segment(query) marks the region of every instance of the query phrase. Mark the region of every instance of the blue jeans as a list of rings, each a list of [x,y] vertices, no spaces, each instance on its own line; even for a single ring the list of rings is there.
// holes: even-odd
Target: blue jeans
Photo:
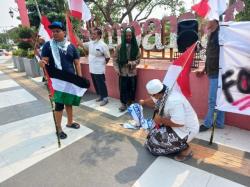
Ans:
[[[218,76],[209,76],[209,88],[208,105],[208,111],[206,116],[204,120],[204,126],[207,126],[205,127],[209,128],[211,127],[213,123],[214,113],[216,113],[216,120],[215,118],[216,126],[219,128],[223,128],[224,126],[224,112],[220,111],[215,109],[216,103],[217,92],[218,86]]]

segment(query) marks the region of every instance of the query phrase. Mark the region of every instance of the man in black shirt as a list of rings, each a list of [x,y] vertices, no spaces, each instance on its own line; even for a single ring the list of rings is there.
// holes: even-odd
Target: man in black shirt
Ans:
[[[218,37],[219,33],[219,24],[217,20],[213,20],[208,22],[208,29],[210,33],[208,40],[206,52],[206,57],[205,68],[201,71],[197,71],[197,76],[201,76],[205,74],[205,72],[208,76],[209,82],[208,111],[206,116],[204,120],[204,125],[203,123],[200,127],[200,132],[206,131],[207,130],[212,126],[214,119],[214,113],[216,113],[216,117],[215,121],[217,129],[218,128],[224,128],[224,112],[215,109],[216,103],[217,91],[218,85],[219,63],[219,51],[220,49]]]

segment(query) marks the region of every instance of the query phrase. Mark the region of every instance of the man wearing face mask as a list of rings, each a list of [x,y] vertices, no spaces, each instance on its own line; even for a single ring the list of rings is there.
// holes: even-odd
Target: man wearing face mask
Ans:
[[[55,21],[49,27],[52,31],[53,39],[45,43],[42,49],[42,54],[41,52],[42,59],[39,63],[42,68],[53,71],[55,68],[60,70],[69,74],[75,74],[82,77],[81,68],[80,66],[79,55],[75,47],[71,43],[66,40],[65,35],[65,27],[61,22]],[[67,116],[67,123],[66,127],[77,129],[81,126],[77,123],[73,122],[73,109],[72,105],[68,105],[61,103],[55,102],[55,115],[56,123],[58,131],[58,136],[62,139],[67,138],[67,134],[63,132],[61,125],[62,118],[64,107],[65,105]]]
[[[155,110],[153,119],[155,123],[155,127],[150,131],[145,144],[148,149],[152,154],[157,155],[166,155],[174,153],[179,153],[175,156],[175,160],[180,161],[184,161],[191,157],[192,157],[192,151],[188,144],[195,136],[199,130],[199,123],[197,115],[190,104],[185,97],[181,93],[177,91],[173,91],[169,92],[168,88],[158,79],[153,79],[147,83],[146,88],[148,93],[151,97],[145,100],[140,100],[140,104],[143,105],[154,106]]]
[[[101,40],[102,36],[102,31],[98,28],[94,28],[92,32],[91,37],[92,41],[84,43],[79,42],[79,45],[87,49],[88,49],[89,53],[88,59],[89,65],[89,69],[91,76],[97,95],[100,97],[96,99],[96,102],[100,102],[100,106],[105,106],[108,102],[108,94],[107,87],[105,81],[105,68],[110,59],[110,55],[108,46]]]
[[[134,102],[135,98],[137,79],[137,72],[136,67],[140,62],[140,54],[138,45],[136,39],[135,34],[133,29],[128,27],[123,32],[121,45],[117,46],[116,50],[115,50],[113,58],[113,62],[114,68],[117,73],[119,76],[119,84],[121,107],[118,109],[122,112],[126,110],[128,106],[129,105]]]

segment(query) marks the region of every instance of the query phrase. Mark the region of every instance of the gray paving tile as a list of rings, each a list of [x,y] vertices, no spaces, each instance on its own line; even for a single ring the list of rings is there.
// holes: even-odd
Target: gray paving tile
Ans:
[[[93,133],[48,158],[29,168],[17,175],[2,183],[1,187],[13,187],[11,186],[28,187],[38,186],[55,187],[59,186],[64,187],[72,186],[75,187],[110,187],[131,186],[136,181],[155,159],[152,155],[148,154],[142,145],[136,141],[123,135],[104,130],[98,127]],[[94,124],[89,124],[92,128],[96,128]]]
[[[5,80],[11,79],[7,76],[8,75],[3,74],[0,74],[0,81]]]
[[[32,101],[34,102],[29,102],[13,106],[2,108],[0,108],[0,112],[1,116],[0,125],[4,125],[8,123],[24,119],[30,117],[45,113],[49,112],[50,110],[49,102],[47,105],[45,102],[37,101]]]
[[[0,93],[3,92],[15,90],[22,89],[22,87],[18,86],[9,88],[0,89]]]

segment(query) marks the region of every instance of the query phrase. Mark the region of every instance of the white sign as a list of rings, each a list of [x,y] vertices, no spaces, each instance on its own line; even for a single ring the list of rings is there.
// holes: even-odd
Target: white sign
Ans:
[[[249,35],[250,27],[250,22],[231,22],[229,23],[222,23],[220,28],[219,41],[221,46],[220,49],[220,64],[219,79],[217,95],[217,109],[230,112],[248,115],[250,115],[250,33]]]

